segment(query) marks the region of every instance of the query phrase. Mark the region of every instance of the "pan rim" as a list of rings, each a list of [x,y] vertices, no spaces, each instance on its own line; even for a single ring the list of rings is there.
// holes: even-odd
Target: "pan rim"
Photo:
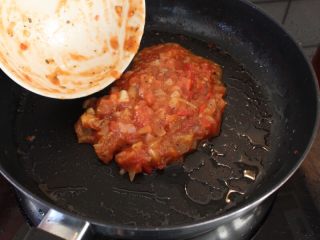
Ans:
[[[288,170],[286,174],[281,177],[267,192],[261,193],[256,195],[247,201],[243,201],[242,207],[238,205],[231,209],[211,219],[205,220],[197,220],[191,224],[181,224],[173,225],[170,227],[134,227],[117,224],[110,224],[103,221],[88,217],[84,217],[68,211],[46,200],[41,198],[27,189],[23,185],[19,183],[6,171],[0,165],[0,172],[13,186],[32,200],[45,205],[50,208],[72,217],[79,219],[85,222],[86,221],[93,225],[111,229],[121,229],[122,231],[133,232],[137,232],[137,231],[146,233],[155,231],[160,232],[180,231],[197,228],[204,225],[210,225],[220,221],[223,222],[235,216],[245,212],[257,206],[269,197],[281,187],[297,170],[305,159],[311,148],[317,135],[320,124],[320,93],[318,81],[310,61],[308,61],[300,46],[293,38],[280,24],[270,17],[262,10],[252,3],[245,0],[237,0],[238,2],[251,8],[265,18],[284,33],[288,40],[292,42],[299,51],[302,57],[307,64],[307,67],[311,74],[317,97],[316,105],[315,120],[312,131],[312,134],[304,151],[301,155],[299,160]]]

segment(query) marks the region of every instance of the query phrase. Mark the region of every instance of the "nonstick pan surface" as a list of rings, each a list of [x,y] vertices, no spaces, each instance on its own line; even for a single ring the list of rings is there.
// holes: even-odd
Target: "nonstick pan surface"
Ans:
[[[2,111],[0,120],[1,140],[1,170],[17,187],[28,195],[69,214],[73,214],[96,224],[141,229],[180,227],[214,220],[258,203],[274,191],[296,170],[304,156],[313,137],[317,118],[317,87],[309,66],[301,52],[291,39],[279,26],[250,4],[234,0],[199,1],[183,0],[147,1],[148,15],[146,29],[141,48],[159,43],[176,42],[197,54],[213,60],[223,66],[223,81],[227,87],[226,100],[228,104],[224,116],[220,136],[201,143],[197,151],[186,156],[184,163],[171,166],[162,171],[155,172],[151,175],[140,175],[131,183],[126,176],[119,175],[119,169],[115,164],[105,165],[98,160],[91,146],[78,144],[73,126],[83,111],[81,105],[85,99],[64,101],[45,98],[26,91],[8,80],[2,72],[0,84],[0,102]],[[99,96],[107,93],[109,89],[105,89]]]

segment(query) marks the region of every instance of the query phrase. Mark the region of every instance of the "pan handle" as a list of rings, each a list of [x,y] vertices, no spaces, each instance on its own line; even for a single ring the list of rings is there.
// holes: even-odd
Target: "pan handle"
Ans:
[[[87,232],[89,228],[90,224],[89,222],[83,221],[73,217],[65,215],[52,209],[50,209],[36,228],[31,228],[28,232],[21,240],[59,240],[63,239],[72,240],[79,240],[83,239]]]

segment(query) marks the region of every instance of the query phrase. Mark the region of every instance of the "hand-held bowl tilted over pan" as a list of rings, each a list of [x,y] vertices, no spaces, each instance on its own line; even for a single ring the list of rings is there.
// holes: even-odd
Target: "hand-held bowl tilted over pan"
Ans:
[[[143,34],[145,19],[145,0],[130,0],[126,1],[114,0],[81,1],[71,0],[48,0],[44,1],[30,0],[3,0],[0,6],[0,67],[10,78],[28,90],[47,97],[63,99],[71,99],[89,95],[104,88],[118,78],[127,67],[138,50],[141,38]]]

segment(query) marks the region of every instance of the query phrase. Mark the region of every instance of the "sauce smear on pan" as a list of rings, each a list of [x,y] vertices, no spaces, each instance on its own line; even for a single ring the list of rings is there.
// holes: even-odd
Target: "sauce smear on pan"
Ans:
[[[141,51],[135,58],[132,69],[128,71],[113,85],[110,94],[99,99],[92,99],[85,102],[84,106],[86,110],[77,122],[75,128],[79,143],[92,143],[98,156],[103,162],[107,163],[114,159],[121,168],[121,173],[128,172],[132,181],[136,173],[150,173],[155,169],[163,169],[169,164],[180,159],[186,153],[195,149],[198,142],[203,139],[218,135],[220,130],[221,119],[226,103],[223,99],[226,89],[221,81],[222,71],[218,64],[193,54],[179,45],[172,43],[168,43],[147,48]]]

